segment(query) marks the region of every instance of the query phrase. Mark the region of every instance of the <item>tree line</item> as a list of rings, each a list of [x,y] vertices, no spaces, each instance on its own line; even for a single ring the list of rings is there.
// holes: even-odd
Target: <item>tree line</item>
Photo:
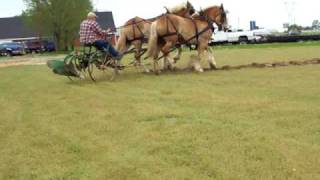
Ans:
[[[38,32],[40,37],[53,37],[54,40],[59,50],[68,50],[72,46],[74,41],[78,36],[79,27],[81,22],[86,16],[88,12],[92,11],[93,8],[91,0],[24,0],[27,8],[23,13],[23,17],[25,21],[30,27]]]

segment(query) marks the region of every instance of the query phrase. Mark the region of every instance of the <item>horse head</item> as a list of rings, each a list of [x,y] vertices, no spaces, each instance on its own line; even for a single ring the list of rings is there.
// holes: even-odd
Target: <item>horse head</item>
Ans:
[[[217,25],[220,31],[221,30],[227,31],[228,27],[227,13],[224,8],[223,4],[220,5],[222,6],[214,6],[204,9],[206,10],[201,10],[199,13],[200,16],[204,16],[205,17],[211,21],[217,24]]]
[[[228,25],[227,12],[224,7],[223,4],[221,4],[220,9],[220,15],[219,19],[220,17],[220,22],[221,22],[219,26],[218,24],[219,30],[222,30],[227,31],[229,27]]]

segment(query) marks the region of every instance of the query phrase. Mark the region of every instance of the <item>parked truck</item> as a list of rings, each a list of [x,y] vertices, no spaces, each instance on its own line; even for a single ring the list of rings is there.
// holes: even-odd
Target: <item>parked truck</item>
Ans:
[[[258,31],[246,31],[240,30],[232,31],[230,30],[226,32],[221,31],[215,32],[212,38],[211,44],[219,44],[228,43],[237,44],[237,43],[241,44],[245,44],[250,43],[257,42],[261,40],[262,36],[258,35]]]

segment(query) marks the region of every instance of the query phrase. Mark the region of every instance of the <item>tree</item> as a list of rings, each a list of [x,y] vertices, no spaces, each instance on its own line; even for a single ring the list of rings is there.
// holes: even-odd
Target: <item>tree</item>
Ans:
[[[319,29],[320,28],[320,24],[319,20],[314,20],[312,24],[313,29]]]
[[[91,0],[24,0],[27,6],[27,10],[22,13],[27,23],[28,24],[39,33],[40,37],[43,36],[48,36],[53,37],[56,44],[60,50],[63,49],[68,50],[68,47],[72,44],[74,39],[78,36],[78,32],[81,21],[83,20],[88,12],[92,10],[92,5]]]
[[[291,25],[290,25],[288,29],[288,33],[292,35],[296,35],[301,34],[303,28],[301,28],[303,27],[295,24]]]

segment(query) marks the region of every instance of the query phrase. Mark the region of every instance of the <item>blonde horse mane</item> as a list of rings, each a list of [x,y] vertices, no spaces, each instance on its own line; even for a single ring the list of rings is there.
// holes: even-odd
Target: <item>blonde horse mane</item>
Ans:
[[[221,6],[216,5],[214,6],[210,6],[203,9],[203,11],[206,11],[212,8],[220,8]]]
[[[222,6],[213,5],[215,6],[209,6],[203,9],[201,7],[200,12],[204,12],[210,9],[215,8],[219,8]],[[194,15],[193,13],[191,17],[195,18],[199,18],[200,17],[200,13],[199,12],[195,12]]]
[[[172,14],[177,13],[182,10],[187,9],[187,6],[188,2],[186,1],[187,2],[183,2],[173,7],[169,8],[168,7],[169,13],[174,13]]]

